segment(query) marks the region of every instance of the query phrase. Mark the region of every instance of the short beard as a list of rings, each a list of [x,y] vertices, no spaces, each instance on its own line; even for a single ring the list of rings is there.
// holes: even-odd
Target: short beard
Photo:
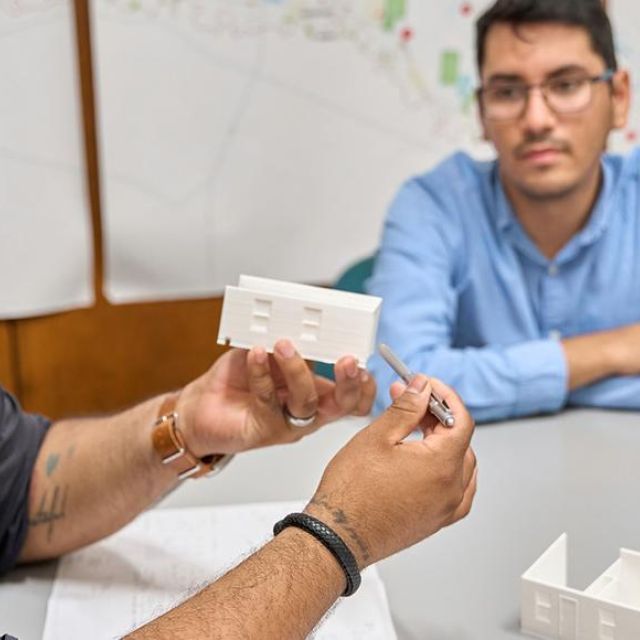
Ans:
[[[590,183],[593,175],[590,170],[583,178],[568,184],[563,184],[555,186],[549,186],[537,188],[526,184],[521,181],[512,179],[505,181],[502,173],[500,170],[501,179],[504,184],[508,183],[511,189],[516,191],[522,196],[532,202],[539,204],[560,202],[569,198]],[[599,174],[600,162],[600,158],[598,158],[596,163],[592,170]]]
[[[511,182],[513,188],[520,192],[520,194],[529,200],[538,203],[560,201],[566,199],[579,190],[581,186],[581,182],[555,187],[540,189],[533,188],[518,182]]]

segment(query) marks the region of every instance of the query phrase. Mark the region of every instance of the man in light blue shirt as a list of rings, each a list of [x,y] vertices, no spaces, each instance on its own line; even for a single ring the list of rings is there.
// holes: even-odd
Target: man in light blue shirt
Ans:
[[[610,131],[626,125],[630,96],[628,74],[618,70],[609,20],[599,0],[498,0],[477,22],[477,54],[481,85],[477,95],[485,137],[495,145],[497,161],[482,164],[459,152],[432,171],[405,183],[389,211],[369,292],[384,297],[378,340],[387,343],[413,370],[426,371],[456,387],[479,422],[560,410],[567,405],[640,408],[640,149],[625,158],[603,154]],[[369,364],[383,391],[395,375],[378,355]],[[379,391],[377,409],[389,403]]]

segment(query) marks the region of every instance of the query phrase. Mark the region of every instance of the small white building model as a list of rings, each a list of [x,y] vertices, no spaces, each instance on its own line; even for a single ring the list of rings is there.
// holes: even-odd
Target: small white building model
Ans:
[[[275,280],[241,275],[238,287],[226,286],[217,343],[243,348],[261,346],[272,353],[275,342],[282,338],[290,339],[305,359],[334,364],[343,355],[354,355],[360,367],[364,367],[375,346],[375,338],[382,299],[377,297]]]
[[[640,553],[622,549],[618,560],[583,592],[567,586],[567,534],[562,534],[522,576],[521,607],[521,627],[523,632],[538,638],[558,640],[640,640]]]

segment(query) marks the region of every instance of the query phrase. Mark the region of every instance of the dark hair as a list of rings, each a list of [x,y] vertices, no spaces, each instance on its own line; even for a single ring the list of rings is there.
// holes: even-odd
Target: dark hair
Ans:
[[[547,22],[561,23],[583,27],[589,34],[593,50],[602,57],[608,69],[614,70],[618,68],[611,25],[602,0],[498,0],[477,19],[476,26],[476,54],[478,71],[481,72],[485,57],[486,40],[489,29],[496,23],[508,23],[516,27],[521,24]]]

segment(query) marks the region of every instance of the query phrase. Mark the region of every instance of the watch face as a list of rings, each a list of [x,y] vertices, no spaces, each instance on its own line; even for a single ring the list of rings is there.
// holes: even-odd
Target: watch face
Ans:
[[[217,474],[225,468],[233,458],[235,454],[222,454],[218,459],[211,464],[210,471],[206,475],[210,477]]]

